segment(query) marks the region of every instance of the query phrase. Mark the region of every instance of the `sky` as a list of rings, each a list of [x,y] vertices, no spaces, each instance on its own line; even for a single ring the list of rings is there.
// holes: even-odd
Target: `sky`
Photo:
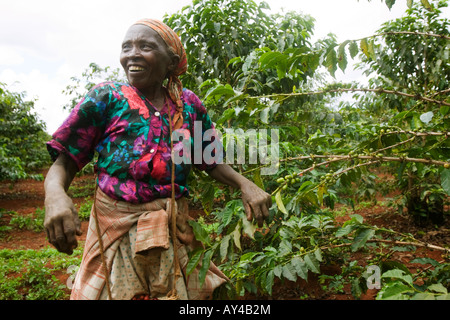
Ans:
[[[35,99],[35,111],[46,124],[48,133],[53,133],[68,115],[68,111],[63,110],[63,106],[68,103],[69,97],[61,93],[71,82],[70,77],[79,76],[93,61],[102,67],[121,68],[119,62],[120,47],[125,33],[130,25],[141,18],[151,18],[162,19],[165,14],[172,14],[179,11],[185,6],[191,4],[193,0],[130,0],[126,1],[110,0],[85,0],[67,1],[45,0],[0,0],[0,82],[6,84],[9,91],[16,92],[25,92],[27,100]],[[281,0],[266,0],[273,12],[295,11],[312,16],[315,20],[315,38],[323,38],[330,32],[335,34],[339,42],[372,35],[384,22],[398,18],[404,15],[406,8],[406,0],[399,0],[390,11],[383,1],[376,0]],[[337,72],[338,80],[349,81],[357,80],[360,74],[350,70],[345,73]],[[446,9],[443,16],[450,19],[450,10]]]

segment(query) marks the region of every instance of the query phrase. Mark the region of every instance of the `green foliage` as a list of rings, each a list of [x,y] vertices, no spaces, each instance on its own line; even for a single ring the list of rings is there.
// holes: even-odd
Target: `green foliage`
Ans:
[[[435,268],[425,274],[414,274],[402,265],[398,268],[388,269],[382,273],[382,279],[384,283],[382,289],[378,292],[377,297],[380,300],[450,300],[450,295],[448,291],[450,275],[450,263],[441,264],[433,259],[429,258],[419,258],[411,261],[412,263],[429,264]],[[418,285],[417,279],[427,279],[424,284]]]
[[[68,85],[64,91],[63,89],[63,94],[71,97],[70,102],[64,106],[64,109],[71,110],[79,103],[86,93],[90,90],[96,85],[101,82],[110,81],[121,81],[125,82],[126,77],[124,73],[120,68],[112,69],[109,67],[101,68],[98,64],[94,63],[90,63],[88,68],[87,68],[82,72],[81,77],[75,76],[71,78],[72,84]]]
[[[10,250],[6,249],[0,250],[0,300],[62,300],[68,298],[68,293],[66,285],[61,283],[54,274],[55,270],[64,271],[68,269],[70,265],[79,265],[81,261],[79,248],[76,253],[78,257],[67,258],[67,256],[56,251],[56,249],[47,248],[40,250]]]
[[[32,174],[34,170],[39,169],[48,164],[50,160],[45,147],[45,143],[49,138],[45,131],[45,125],[33,111],[34,105],[34,101],[25,101],[25,93],[14,93],[7,90],[4,84],[0,84],[0,180],[15,180],[29,178],[42,179],[42,175]]]
[[[450,106],[448,97],[449,47],[448,20],[440,18],[441,8],[447,5],[447,1],[408,1],[408,9],[404,17],[384,24],[377,34],[361,39],[350,39],[338,44],[333,34],[312,44],[310,40],[314,26],[311,17],[290,13],[285,17],[266,14],[266,4],[249,1],[195,1],[180,12],[164,19],[181,35],[187,51],[190,71],[183,79],[185,85],[200,95],[219,131],[237,127],[264,129],[278,129],[280,133],[279,155],[281,159],[277,173],[272,176],[260,176],[261,165],[239,164],[237,170],[253,179],[272,194],[271,223],[260,230],[246,220],[241,203],[233,190],[221,189],[222,201],[214,203],[217,187],[208,182],[206,176],[194,173],[193,192],[198,188],[202,203],[208,203],[208,212],[216,223],[213,229],[207,228],[204,223],[192,222],[197,239],[206,246],[192,253],[188,269],[192,271],[198,265],[216,261],[236,286],[233,294],[242,295],[246,292],[271,294],[275,280],[288,281],[307,279],[309,273],[320,273],[322,264],[340,262],[345,271],[340,279],[334,278],[337,291],[344,281],[351,281],[353,294],[358,297],[366,290],[363,270],[352,262],[346,263],[343,258],[354,252],[368,250],[378,257],[376,249],[388,245],[378,240],[391,238],[393,242],[411,237],[365,224],[360,216],[354,216],[340,227],[326,208],[334,209],[337,203],[353,206],[361,199],[372,199],[378,189],[372,167],[394,174],[398,186],[404,189],[403,200],[397,202],[399,209],[408,208],[411,213],[436,221],[435,216],[443,217],[442,201],[449,195],[448,113]],[[333,76],[338,69],[345,72],[352,61],[361,60],[359,66],[369,78],[369,86],[365,88],[356,83],[326,83],[324,71]],[[411,207],[411,203],[419,204],[420,214]],[[345,100],[343,93],[353,94],[352,100]],[[391,8],[396,1],[384,1]],[[234,137],[224,134],[224,142]],[[435,293],[440,287],[432,286],[430,290]]]
[[[41,208],[37,208],[34,215],[28,214],[23,215],[16,212],[12,212],[11,215],[10,225],[15,227],[19,229],[32,230],[30,231],[40,232],[44,230],[44,226],[43,226],[45,214],[45,210]]]

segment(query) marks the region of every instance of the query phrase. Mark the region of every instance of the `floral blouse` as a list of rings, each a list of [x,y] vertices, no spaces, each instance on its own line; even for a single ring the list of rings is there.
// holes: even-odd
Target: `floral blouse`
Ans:
[[[167,103],[160,112],[135,88],[128,84],[113,82],[105,82],[96,86],[78,103],[69,116],[53,135],[47,146],[50,155],[54,161],[61,152],[69,155],[76,163],[80,170],[94,158],[94,153],[98,153],[95,169],[98,174],[98,184],[100,189],[113,199],[136,203],[148,202],[161,197],[171,197],[171,164],[170,140]],[[183,130],[188,133],[188,141],[192,147],[194,141],[194,123],[201,123],[202,133],[214,127],[201,101],[192,91],[184,89],[181,98],[183,102]],[[199,170],[210,170],[216,166],[218,162],[204,161],[202,156],[202,161],[175,161],[175,190],[176,198],[188,195],[187,178],[193,163]],[[177,107],[168,99],[172,120]],[[202,153],[209,144],[202,139]],[[174,149],[182,142],[174,143]],[[193,160],[195,152],[191,152]]]

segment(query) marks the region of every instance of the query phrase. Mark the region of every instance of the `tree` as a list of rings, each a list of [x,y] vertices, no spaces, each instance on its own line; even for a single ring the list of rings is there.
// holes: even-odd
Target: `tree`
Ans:
[[[64,106],[64,109],[72,110],[81,100],[87,92],[100,82],[111,81],[126,82],[126,78],[124,72],[118,68],[112,69],[108,66],[104,68],[93,62],[82,72],[81,77],[77,76],[71,77],[72,84],[68,85],[64,91],[63,89],[63,94],[71,97],[70,102]]]
[[[0,180],[15,180],[29,178],[42,178],[41,175],[32,174],[33,170],[39,169],[49,163],[49,157],[44,143],[49,140],[49,136],[45,131],[45,125],[33,111],[34,105],[34,101],[25,101],[25,93],[14,93],[7,90],[5,85],[0,83]]]
[[[371,86],[419,97],[431,97],[437,101],[443,101],[447,98],[450,85],[450,63],[448,58],[450,50],[449,20],[440,18],[442,8],[447,6],[447,1],[436,1],[427,8],[418,3],[411,4],[404,17],[385,23],[378,32],[378,36],[366,41],[368,47],[372,47],[372,53],[362,54],[363,66],[367,74],[372,75]],[[374,114],[383,114],[386,125],[401,128],[405,131],[440,132],[445,134],[437,135],[423,135],[423,139],[413,139],[412,145],[397,151],[407,157],[442,160],[446,161],[450,156],[450,145],[445,133],[448,129],[448,105],[416,99],[407,96],[389,95],[367,95],[361,99],[361,106]],[[435,223],[442,223],[444,218],[443,202],[447,192],[441,188],[441,175],[445,180],[448,172],[444,169],[422,164],[404,163],[397,172],[399,183],[405,196],[404,203],[410,213],[420,221],[426,221],[430,219]],[[384,138],[383,143],[393,144],[402,142],[402,137],[392,135]]]

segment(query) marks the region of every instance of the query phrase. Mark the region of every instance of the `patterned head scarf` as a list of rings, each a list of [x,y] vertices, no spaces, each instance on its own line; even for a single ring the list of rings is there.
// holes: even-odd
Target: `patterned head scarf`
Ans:
[[[182,93],[183,87],[181,82],[179,76],[185,73],[187,69],[187,57],[181,41],[177,34],[168,26],[159,20],[151,19],[142,19],[134,23],[147,26],[157,32],[166,44],[169,50],[180,57],[179,63],[169,76],[167,87],[168,91],[170,97],[177,107],[177,111],[173,120],[176,129],[179,120],[183,121],[181,112],[183,107],[182,102],[180,98]]]

